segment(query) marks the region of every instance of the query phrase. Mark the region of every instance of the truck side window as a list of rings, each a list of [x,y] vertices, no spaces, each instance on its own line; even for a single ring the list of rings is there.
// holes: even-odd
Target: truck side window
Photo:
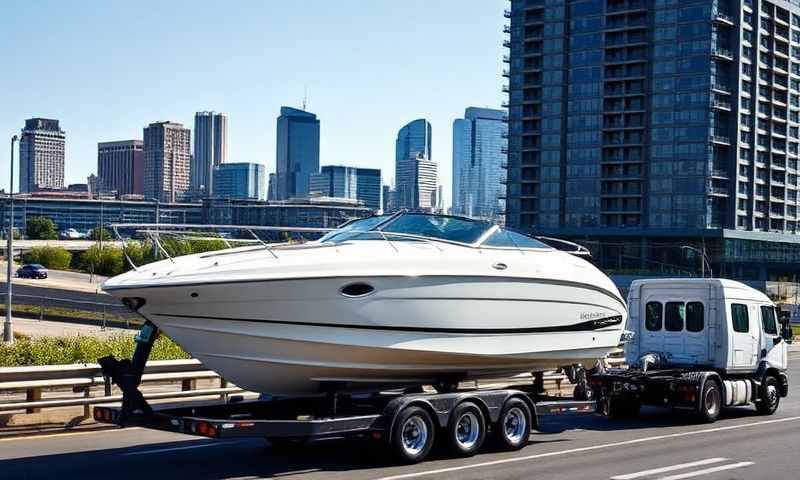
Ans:
[[[685,313],[685,306],[683,302],[667,302],[665,310],[665,320],[664,324],[667,331],[676,332],[682,331],[684,327]]]
[[[648,302],[646,306],[646,313],[645,326],[648,331],[660,331],[662,328],[662,304],[659,302]]]
[[[701,332],[704,328],[704,305],[700,302],[689,302],[686,306],[686,330],[690,332]]]
[[[778,335],[775,314],[773,307],[765,306],[761,306],[761,312],[762,324],[764,332],[768,334],[774,335]]]
[[[749,319],[747,306],[742,304],[731,304],[732,324],[733,328],[735,332],[744,333],[749,332]]]

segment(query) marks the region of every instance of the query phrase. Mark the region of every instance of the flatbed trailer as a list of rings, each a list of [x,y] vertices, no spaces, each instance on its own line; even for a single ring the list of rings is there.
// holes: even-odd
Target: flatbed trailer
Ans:
[[[490,437],[504,450],[517,450],[527,445],[530,432],[539,424],[540,417],[550,415],[593,413],[598,410],[598,402],[593,400],[579,400],[543,396],[541,378],[527,385],[504,388],[474,389],[437,392],[380,392],[364,394],[331,393],[313,397],[245,401],[236,396],[227,401],[198,402],[150,406],[138,389],[145,363],[159,330],[148,321],[136,337],[137,346],[132,360],[117,360],[110,356],[99,360],[104,372],[123,392],[122,406],[96,406],[93,415],[98,422],[127,426],[134,426],[219,439],[226,438],[261,437],[276,443],[359,437],[383,442],[402,463],[416,463],[425,459],[435,442],[444,442],[456,456],[474,456]],[[586,375],[578,375],[583,383]]]

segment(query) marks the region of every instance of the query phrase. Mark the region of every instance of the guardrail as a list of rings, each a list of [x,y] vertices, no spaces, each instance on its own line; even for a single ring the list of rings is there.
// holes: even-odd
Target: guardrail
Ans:
[[[0,367],[0,393],[25,393],[25,400],[14,399],[0,403],[0,414],[17,412],[38,413],[43,409],[76,406],[83,406],[83,416],[91,417],[91,405],[121,402],[122,394],[115,394],[111,379],[104,376],[98,363],[67,365],[19,367]],[[148,361],[142,377],[142,384],[158,382],[180,382],[181,389],[176,391],[143,391],[144,399],[153,400],[217,396],[225,402],[230,394],[247,393],[242,389],[230,384],[216,372],[204,368],[199,360],[184,360]],[[560,392],[563,383],[569,379],[564,373],[546,372],[543,379]],[[69,398],[42,399],[42,391],[71,389],[72,393],[79,395]],[[619,366],[625,362],[620,356],[623,349],[617,348],[604,360],[608,366]],[[495,382],[530,383],[531,375],[525,374],[511,379],[502,379],[483,381],[484,387]],[[218,380],[218,386],[211,388],[197,388],[197,380]],[[101,395],[93,395],[99,386],[103,386]],[[476,388],[481,386],[475,381]]]
[[[23,392],[27,395],[24,401],[14,400],[0,403],[0,413],[7,413],[23,411],[27,413],[37,413],[42,409],[59,407],[84,406],[84,416],[90,417],[90,405],[117,402],[122,401],[122,394],[114,394],[112,380],[104,376],[98,364],[67,365],[0,368],[0,392]],[[148,362],[142,377],[142,384],[157,382],[180,382],[181,391],[143,392],[146,399],[178,399],[205,396],[218,396],[225,401],[230,394],[245,392],[241,388],[231,385],[223,378],[215,372],[205,369],[198,360],[169,360]],[[71,388],[72,392],[82,396],[70,398],[42,399],[42,391]],[[215,380],[219,380],[218,387],[197,389],[197,380]],[[102,395],[92,395],[92,387],[103,386]]]

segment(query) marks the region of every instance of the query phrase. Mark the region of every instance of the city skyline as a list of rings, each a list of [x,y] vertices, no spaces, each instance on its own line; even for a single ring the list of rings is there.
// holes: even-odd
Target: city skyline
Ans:
[[[324,121],[320,157],[321,164],[342,164],[384,170],[386,183],[393,182],[394,138],[399,120],[426,117],[438,129],[433,145],[439,159],[450,158],[449,126],[468,104],[498,108],[502,100],[502,15],[503,2],[413,2],[402,6],[389,3],[366,7],[356,2],[344,2],[336,8],[319,1],[302,5],[245,3],[224,12],[224,31],[218,38],[207,40],[194,34],[199,25],[217,25],[221,12],[210,3],[197,2],[188,10],[177,5],[161,5],[157,10],[146,4],[113,6],[90,2],[69,7],[53,2],[3,4],[18,15],[41,19],[37,25],[14,25],[0,33],[0,50],[10,58],[25,46],[24,39],[35,36],[41,47],[58,46],[60,57],[44,64],[31,58],[20,58],[0,82],[3,91],[15,93],[5,98],[0,131],[18,135],[20,121],[36,116],[58,118],[67,133],[65,184],[83,182],[96,163],[96,143],[112,139],[140,138],[142,127],[155,120],[172,120],[191,127],[196,110],[226,111],[231,120],[228,161],[252,161],[263,164],[273,174],[275,145],[274,119],[281,105],[300,107],[307,86],[308,108]],[[343,32],[336,26],[357,19],[362,26],[359,31]],[[418,52],[399,69],[396,61],[410,48]],[[464,27],[472,33],[455,44],[451,38]],[[8,189],[8,172],[0,168],[0,188]],[[441,183],[449,185],[449,165],[442,164]],[[212,75],[208,75],[209,58],[217,59]],[[155,74],[170,79],[166,82],[152,82]],[[299,35],[298,31],[316,31],[315,36]],[[138,19],[120,25],[117,18]],[[149,25],[144,36],[137,24]],[[364,36],[374,37],[377,41],[364,43]],[[74,25],[92,25],[88,32]]]

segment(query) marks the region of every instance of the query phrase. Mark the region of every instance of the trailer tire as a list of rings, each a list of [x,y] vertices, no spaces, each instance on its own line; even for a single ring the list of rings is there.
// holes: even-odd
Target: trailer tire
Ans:
[[[463,457],[467,457],[475,455],[483,445],[486,435],[486,422],[483,413],[479,407],[472,402],[467,401],[460,404],[454,409],[450,417],[447,428],[447,439],[450,450],[454,454]]]
[[[401,462],[407,464],[419,463],[427,457],[434,443],[434,424],[430,414],[423,408],[413,405],[401,410],[395,421],[390,443],[394,456]]]
[[[716,421],[720,414],[722,403],[722,394],[718,380],[714,379],[708,379],[703,386],[702,394],[699,400],[698,409],[697,413],[699,417],[703,422],[712,423]]]
[[[519,398],[511,398],[505,402],[495,428],[495,438],[500,447],[504,450],[511,451],[519,450],[528,444],[532,424],[531,411],[527,403]]]
[[[759,400],[756,404],[756,409],[759,414],[764,415],[770,415],[774,414],[778,407],[780,402],[780,393],[777,379],[773,375],[768,375],[764,380],[759,396]]]

